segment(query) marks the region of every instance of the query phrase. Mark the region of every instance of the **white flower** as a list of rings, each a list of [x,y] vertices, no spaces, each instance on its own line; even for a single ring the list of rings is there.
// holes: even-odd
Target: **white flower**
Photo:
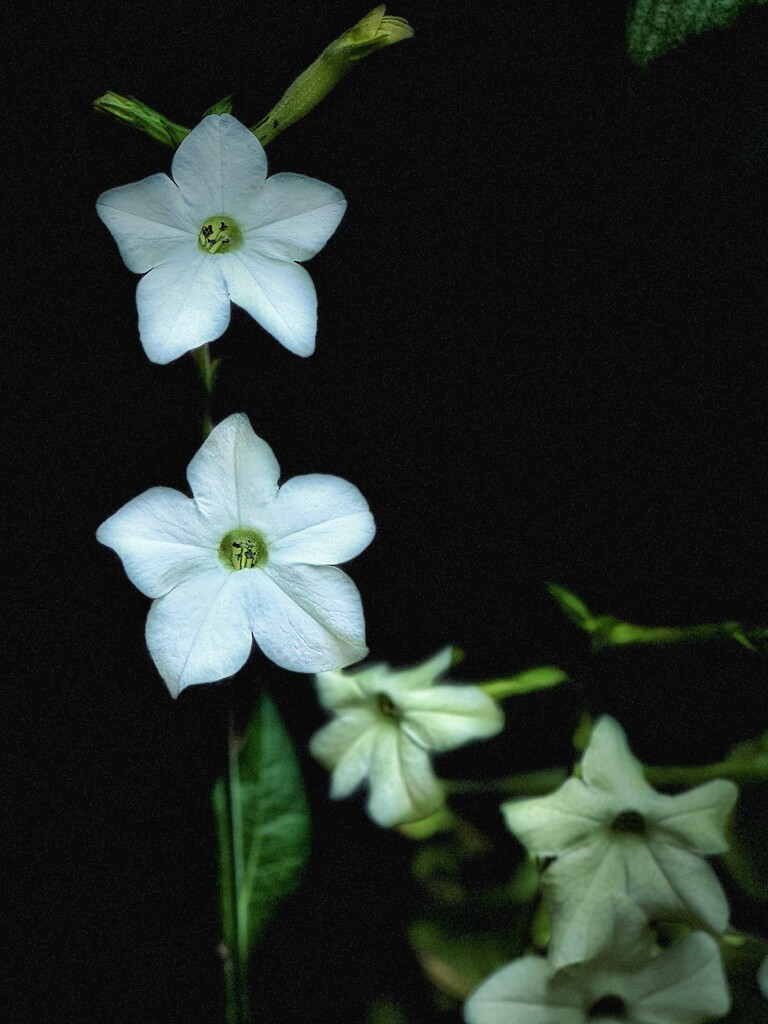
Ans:
[[[557,859],[543,871],[542,882],[552,921],[552,943],[549,955],[555,968],[589,959],[604,949],[610,937],[617,897],[627,897],[652,920],[683,920],[718,933],[727,927],[728,903],[716,875],[701,855],[721,853],[728,847],[724,833],[725,820],[738,794],[733,782],[717,779],[675,796],[657,794],[646,782],[641,765],[629,751],[624,733],[616,721],[606,715],[597,722],[581,763],[581,778],[572,777],[550,796],[505,803],[502,808],[509,829],[537,856]]]
[[[235,674],[249,657],[252,635],[263,652],[281,667],[306,673],[350,664],[366,656],[364,621],[359,593],[350,578],[333,564],[351,559],[368,545],[376,530],[365,499],[355,487],[338,477],[318,474],[294,477],[278,489],[279,466],[269,445],[254,433],[245,414],[234,414],[216,426],[188,466],[187,476],[194,499],[170,488],[154,487],[131,501],[100,526],[96,538],[117,551],[132,582],[153,601],[146,624],[146,640],[153,659],[173,696],[189,685],[217,680]]]
[[[314,735],[309,746],[313,755],[332,771],[331,796],[338,799],[349,795],[368,777],[370,789],[367,811],[379,825],[387,827],[423,818],[437,810],[445,801],[442,789],[430,765],[430,753],[452,749],[470,740],[493,736],[503,728],[503,715],[496,701],[473,685],[435,685],[436,679],[450,667],[452,650],[450,646],[423,663],[407,670],[393,671],[385,664],[376,664],[351,673],[338,671],[324,672],[316,677],[320,703],[338,716]]]
[[[633,970],[605,961],[595,961],[567,968],[553,975],[547,960],[537,957],[523,957],[505,966],[486,979],[465,1004],[466,1024],[629,1024],[701,1024],[722,1017],[730,1008],[730,998],[717,944],[712,937],[695,931]]]
[[[127,268],[144,275],[137,288],[140,337],[149,359],[163,364],[224,334],[230,320],[230,300],[244,309],[289,350],[306,357],[314,350],[316,326],[316,295],[309,273],[295,262],[314,257],[337,228],[347,205],[341,191],[316,179],[293,173],[278,173],[266,180],[267,163],[264,149],[252,133],[231,115],[208,115],[182,142],[172,160],[173,180],[162,173],[104,192],[97,201],[97,212],[114,237]]]

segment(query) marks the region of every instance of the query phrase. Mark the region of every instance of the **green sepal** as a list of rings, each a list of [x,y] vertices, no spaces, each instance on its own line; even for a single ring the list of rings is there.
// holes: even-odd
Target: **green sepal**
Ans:
[[[215,115],[230,114],[233,108],[233,94],[229,94],[208,108],[203,115],[203,117],[211,115]]]
[[[547,585],[548,592],[555,600],[566,617],[580,628],[590,633],[594,631],[596,620],[586,605],[579,597],[560,585],[552,583]]]

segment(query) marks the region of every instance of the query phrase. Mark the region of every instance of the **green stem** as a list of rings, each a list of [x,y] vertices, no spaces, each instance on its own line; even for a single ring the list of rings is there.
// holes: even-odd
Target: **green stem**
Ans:
[[[207,439],[213,428],[213,423],[211,411],[212,397],[217,372],[220,359],[211,360],[210,347],[207,343],[192,351],[203,386],[204,397],[203,402],[203,437]]]
[[[768,754],[751,758],[728,758],[712,764],[698,765],[657,765],[644,767],[644,775],[652,786],[669,786],[692,787],[711,780],[725,778],[741,784],[758,783],[768,781]],[[570,776],[566,768],[553,767],[532,772],[515,774],[501,779],[486,781],[442,780],[448,794],[498,793],[519,796],[536,796],[545,795],[555,790]]]
[[[228,750],[226,784],[227,820],[229,836],[228,850],[230,861],[231,885],[228,893],[231,900],[232,944],[233,948],[229,949],[229,968],[227,980],[227,1024],[250,1024],[251,1018],[249,1004],[247,967],[248,963],[247,908],[242,901],[243,856],[242,803],[239,768],[240,738],[235,728],[234,709],[230,703],[228,718]]]

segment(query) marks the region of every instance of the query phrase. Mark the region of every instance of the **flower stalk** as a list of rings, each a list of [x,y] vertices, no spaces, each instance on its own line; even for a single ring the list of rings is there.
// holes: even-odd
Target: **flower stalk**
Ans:
[[[591,636],[592,651],[597,652],[606,648],[634,645],[664,646],[681,643],[708,643],[726,639],[735,641],[754,653],[766,653],[768,649],[768,628],[747,626],[737,621],[716,622],[677,627],[671,626],[646,626],[628,622],[611,615],[594,615],[580,598],[565,588],[556,584],[550,584],[547,589],[568,619]]]

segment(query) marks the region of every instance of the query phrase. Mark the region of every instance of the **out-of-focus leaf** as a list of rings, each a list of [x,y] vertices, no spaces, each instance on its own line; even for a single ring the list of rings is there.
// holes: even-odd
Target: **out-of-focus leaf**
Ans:
[[[237,765],[237,777],[232,779],[233,829],[230,835],[226,780],[218,779],[212,794],[219,841],[222,916],[225,945],[245,964],[254,945],[280,901],[294,889],[308,856],[310,832],[308,805],[294,748],[272,701],[265,694],[247,729]],[[237,920],[233,920],[233,891],[237,888]]]
[[[757,977],[758,971],[763,960],[768,954],[768,941],[751,935],[738,936],[738,942],[730,942],[727,934],[723,949],[725,966],[732,995],[732,1009],[726,1020],[728,1024],[757,1024],[768,1020],[768,1002],[759,988]]]
[[[729,829],[729,849],[723,856],[724,863],[735,880],[755,901],[768,901],[768,813],[768,785],[742,786],[732,816]]]
[[[712,29],[725,27],[732,22],[743,8],[765,2],[765,0],[636,0],[634,7],[630,12],[627,28],[627,46],[630,58],[643,67],[660,55],[679,45],[688,37]]]

